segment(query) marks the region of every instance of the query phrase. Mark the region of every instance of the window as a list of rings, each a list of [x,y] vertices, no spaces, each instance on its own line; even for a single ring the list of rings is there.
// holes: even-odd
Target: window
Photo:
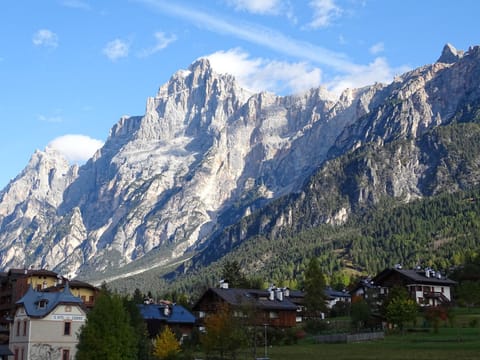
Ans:
[[[94,297],[95,296],[91,295],[89,297],[89,302],[92,303],[94,302]]]
[[[16,323],[16,336],[19,336],[20,334],[20,323],[19,319]]]
[[[25,358],[25,349],[23,348],[21,348],[21,358],[19,359],[24,360]]]
[[[23,336],[26,336],[27,334],[27,322],[26,318],[23,322]]]
[[[17,347],[14,352],[14,360],[20,360],[19,355],[19,350]]]
[[[69,349],[63,349],[62,352],[62,360],[70,360],[70,353]]]
[[[71,335],[71,322],[64,322],[64,335]]]
[[[83,295],[81,297],[82,302],[85,303],[86,301],[86,297],[87,296]]]
[[[272,311],[270,311],[269,314],[269,318],[271,319],[275,319],[279,318],[279,316],[278,312]]]

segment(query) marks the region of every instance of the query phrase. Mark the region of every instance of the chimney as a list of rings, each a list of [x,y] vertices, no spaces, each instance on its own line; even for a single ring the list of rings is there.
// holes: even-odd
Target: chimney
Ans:
[[[276,291],[276,296],[277,300],[282,301],[283,301],[283,290],[279,288],[277,288]]]
[[[229,287],[228,281],[222,279],[221,281],[220,279],[219,286],[222,289],[228,289]]]
[[[272,288],[270,288],[268,289],[269,293],[269,299],[270,301],[274,301],[275,299],[275,290]]]
[[[286,287],[282,290],[284,291],[284,295],[285,297],[289,297],[290,295],[290,291],[288,287]]]

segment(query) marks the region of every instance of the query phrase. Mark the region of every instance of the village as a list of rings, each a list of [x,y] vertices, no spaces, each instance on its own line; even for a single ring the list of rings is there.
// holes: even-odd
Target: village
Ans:
[[[181,304],[165,299],[156,299],[146,296],[141,299],[136,298],[136,306],[146,327],[146,336],[153,347],[151,351],[155,353],[155,341],[167,329],[174,334],[179,345],[175,347],[172,353],[152,358],[171,358],[180,349],[179,344],[187,343],[195,335],[209,333],[209,319],[221,316],[231,325],[235,322],[242,325],[242,331],[254,331],[254,358],[267,358],[269,344],[275,331],[292,334],[295,341],[304,336],[304,330],[316,323],[318,334],[335,316],[348,315],[356,325],[356,333],[371,333],[362,340],[382,339],[387,328],[400,327],[410,319],[407,311],[399,315],[405,319],[381,316],[379,310],[390,294],[401,291],[409,298],[402,305],[413,304],[415,309],[437,309],[449,307],[453,302],[452,294],[456,282],[429,268],[404,269],[400,266],[386,269],[373,277],[363,278],[348,289],[336,290],[323,284],[319,297],[322,303],[317,307],[307,291],[271,285],[266,289],[233,288],[226,278],[220,281],[217,286],[208,288],[199,298],[191,300],[189,304]],[[51,270],[43,269],[12,269],[0,275],[0,358],[5,359],[21,360],[52,359],[70,360],[76,358],[78,341],[84,326],[104,290],[82,281],[68,279]],[[220,358],[233,358],[240,345],[247,346],[239,341],[238,347],[220,349]],[[330,342],[347,341],[331,335],[319,336],[315,339],[319,342]],[[364,303],[369,307],[367,316],[355,315],[355,307]],[[216,353],[222,346],[211,344],[210,353]],[[229,336],[224,328],[225,335]]]

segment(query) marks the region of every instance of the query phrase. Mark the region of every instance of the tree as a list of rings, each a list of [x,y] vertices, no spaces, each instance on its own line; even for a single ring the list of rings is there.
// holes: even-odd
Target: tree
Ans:
[[[139,300],[143,304],[143,296],[140,292],[136,293],[133,298],[123,298],[123,302],[125,310],[129,313],[130,324],[134,330],[136,337],[137,343],[136,341],[137,357],[138,360],[147,360],[151,359],[151,343],[148,332],[146,324],[137,305]]]
[[[314,257],[310,260],[306,270],[305,269],[304,278],[305,302],[307,313],[311,316],[318,317],[321,312],[326,312],[326,308],[325,299],[326,301],[325,290],[326,284],[324,276],[322,272],[317,258]]]
[[[404,323],[411,321],[415,321],[418,311],[416,302],[412,299],[408,298],[397,297],[397,298],[392,299],[386,308],[386,317],[388,321],[392,323],[398,325],[403,334]]]
[[[235,359],[237,350],[241,347],[246,344],[246,333],[240,325],[239,321],[234,317],[231,311],[226,304],[220,304],[216,312],[205,318],[205,328],[206,332],[201,336],[201,343],[207,355],[217,351],[222,360],[229,353],[231,358]]]
[[[165,326],[164,330],[155,338],[153,347],[154,347],[153,353],[156,358],[163,360],[168,360],[175,359],[177,355],[180,351],[180,345],[174,334],[171,329],[167,326]]]
[[[359,329],[365,326],[366,323],[369,319],[371,315],[371,310],[369,305],[365,299],[359,299],[351,303],[350,311],[352,322],[358,330]]]
[[[88,314],[86,323],[81,329],[79,336],[79,342],[77,346],[77,350],[76,360],[137,360],[137,337],[130,323],[129,316],[123,305],[122,298],[118,295],[110,293],[104,290],[97,299],[95,306]]]
[[[247,280],[243,274],[241,268],[239,264],[236,260],[230,261],[226,260],[224,264],[221,275],[223,279],[228,281],[229,287],[236,288],[243,288],[248,287]]]

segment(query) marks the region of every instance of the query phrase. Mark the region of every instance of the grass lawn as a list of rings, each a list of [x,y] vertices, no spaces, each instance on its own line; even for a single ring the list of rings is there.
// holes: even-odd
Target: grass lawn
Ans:
[[[447,360],[455,360],[480,359],[480,328],[441,328],[438,334],[430,333],[411,333],[403,335],[389,335],[384,340],[372,342],[345,344],[315,344],[307,340],[300,344],[288,346],[275,346],[268,349],[268,354],[271,360],[295,359],[308,360],[330,359],[339,360],[382,359],[395,360],[424,359]]]

